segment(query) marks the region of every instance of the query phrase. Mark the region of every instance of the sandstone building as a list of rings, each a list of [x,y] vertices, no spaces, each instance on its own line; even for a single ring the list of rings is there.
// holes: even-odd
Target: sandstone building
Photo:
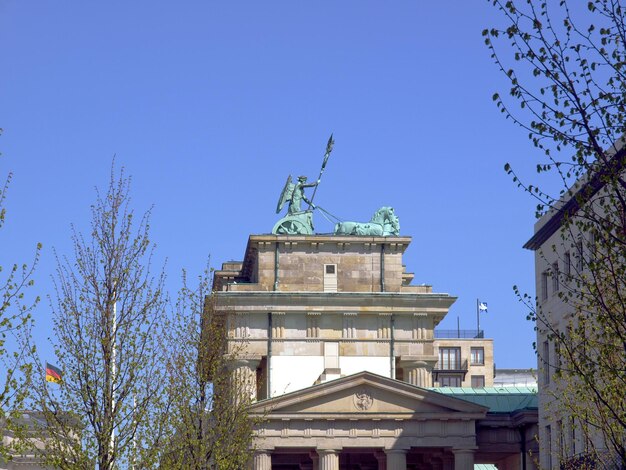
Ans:
[[[413,275],[405,269],[402,256],[411,243],[411,237],[312,235],[250,235],[242,262],[227,262],[215,273],[216,309],[226,316],[230,344],[241,352],[232,366],[234,376],[247,381],[256,400],[251,412],[266,414],[265,423],[256,435],[253,467],[258,470],[281,469],[471,469],[476,462],[497,463],[504,469],[534,468],[528,454],[534,447],[536,412],[532,396],[523,391],[503,395],[489,388],[493,380],[493,347],[489,340],[434,339],[434,328],[444,317],[456,298],[448,294],[434,292],[429,285],[411,286]],[[451,387],[444,394],[431,387],[441,385],[471,385],[473,380],[484,389],[462,393]]]

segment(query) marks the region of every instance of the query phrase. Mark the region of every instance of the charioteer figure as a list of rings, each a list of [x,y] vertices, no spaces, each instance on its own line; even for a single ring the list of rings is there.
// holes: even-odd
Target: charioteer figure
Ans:
[[[305,188],[316,187],[320,184],[319,178],[315,183],[307,183],[307,176],[298,176],[298,182],[294,184],[291,181],[291,176],[289,176],[283,195],[289,198],[288,214],[296,214],[302,212],[301,207],[302,201],[306,202],[310,207],[315,207],[311,201],[307,199],[304,190]],[[279,207],[277,213],[282,209],[282,205],[279,203]],[[292,196],[288,196],[289,192]]]
[[[307,176],[299,176],[294,184],[291,177],[293,176],[289,175],[278,201],[276,213],[280,213],[287,203],[288,207],[287,215],[278,221],[271,232],[277,234],[287,234],[292,235],[301,234],[306,235],[313,234],[312,212],[315,207],[313,200],[332,149],[334,142],[332,134],[328,142],[320,174],[316,182],[307,183]],[[310,200],[305,196],[305,188],[315,188]],[[302,205],[303,200],[309,207],[303,210]]]

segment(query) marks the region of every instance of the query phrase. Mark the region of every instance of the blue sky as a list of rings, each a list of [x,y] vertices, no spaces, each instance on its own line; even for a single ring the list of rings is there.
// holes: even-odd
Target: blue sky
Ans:
[[[159,264],[167,260],[168,287],[175,293],[182,268],[199,273],[210,254],[213,266],[242,257],[249,233],[268,233],[278,218],[274,211],[287,174],[317,177],[328,136],[334,131],[336,145],[316,196],[316,203],[344,220],[368,220],[378,207],[391,204],[400,218],[402,234],[414,237],[404,259],[416,281],[459,297],[441,327],[476,327],[476,298],[489,302],[489,312],[480,319],[488,337],[494,338],[497,367],[534,367],[533,327],[511,290],[514,283],[533,294],[533,254],[520,248],[532,234],[534,202],[514,186],[502,168],[511,161],[523,174],[531,175],[539,156],[523,132],[500,114],[490,96],[508,89],[483,44],[481,29],[494,25],[498,17],[488,2],[344,1],[208,2],[113,1],[104,3],[0,0],[0,42],[2,46],[0,89],[0,174],[15,173],[7,199],[7,223],[0,233],[0,264],[29,260],[38,241],[44,246],[32,293],[44,297],[36,311],[36,338],[43,360],[53,358],[49,344],[51,276],[55,267],[53,248],[61,255],[70,254],[70,224],[87,233],[95,186],[105,188],[113,156],[133,176],[132,203],[139,213],[153,205],[152,231]],[[317,232],[332,232],[332,226],[316,213]]]

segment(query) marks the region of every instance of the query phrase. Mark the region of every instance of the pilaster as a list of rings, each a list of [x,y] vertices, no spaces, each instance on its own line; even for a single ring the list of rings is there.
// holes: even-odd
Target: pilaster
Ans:
[[[407,450],[401,449],[385,449],[386,457],[386,466],[387,470],[407,470],[406,458]]]
[[[474,455],[475,451],[472,449],[453,449],[454,457],[454,470],[473,470],[474,466]]]
[[[374,454],[376,459],[378,463],[378,470],[387,470],[386,461],[386,456],[384,452],[379,451]]]
[[[317,452],[313,451],[312,450],[309,454],[310,457],[312,461],[312,470],[319,470],[319,456]]]

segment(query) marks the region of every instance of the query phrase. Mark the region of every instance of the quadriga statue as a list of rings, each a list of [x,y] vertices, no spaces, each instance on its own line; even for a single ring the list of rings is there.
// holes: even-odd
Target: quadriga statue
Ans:
[[[393,207],[384,206],[374,213],[370,221],[365,223],[359,222],[352,222],[350,221],[337,223],[335,226],[334,234],[341,235],[398,236],[400,233],[400,226],[398,217],[395,214]]]

